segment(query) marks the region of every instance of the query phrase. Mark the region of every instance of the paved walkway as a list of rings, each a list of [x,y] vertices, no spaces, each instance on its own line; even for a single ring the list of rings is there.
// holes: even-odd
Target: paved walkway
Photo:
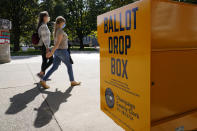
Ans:
[[[100,87],[99,78],[99,53],[82,53],[78,54],[72,54],[74,61],[73,69],[74,68],[75,79],[82,81],[82,85],[74,88],[68,86],[70,85],[68,78],[67,71],[63,63],[61,65],[58,70],[52,75],[51,79],[48,83],[51,87],[49,90],[41,91],[38,83],[39,79],[36,77],[36,73],[40,70],[41,60],[40,56],[12,57],[12,62],[7,64],[1,64],[0,67],[0,131],[32,131],[36,130],[47,131],[107,131],[122,131],[122,129],[118,126],[100,110],[100,92],[99,85]]]

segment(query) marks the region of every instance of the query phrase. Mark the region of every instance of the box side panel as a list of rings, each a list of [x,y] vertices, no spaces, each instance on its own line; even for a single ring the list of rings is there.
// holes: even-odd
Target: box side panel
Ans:
[[[187,112],[192,110],[197,109],[197,96],[196,98],[197,86],[196,78],[197,70],[197,50],[191,50],[164,51],[158,51],[152,52],[151,75],[151,77],[153,84],[151,88],[151,118],[152,122],[167,118],[168,117]]]

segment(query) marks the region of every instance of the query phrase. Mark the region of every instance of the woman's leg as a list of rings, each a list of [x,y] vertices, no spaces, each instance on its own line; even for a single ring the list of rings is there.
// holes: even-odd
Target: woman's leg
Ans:
[[[74,79],[73,71],[72,66],[70,59],[70,55],[68,51],[67,50],[63,50],[61,54],[61,58],[60,56],[61,59],[64,63],[66,65],[69,76],[69,78],[71,82],[71,86],[76,86],[81,84],[81,82],[76,82]]]
[[[46,67],[45,69],[47,62],[46,53],[42,53],[42,59],[41,72],[45,73]]]
[[[70,61],[70,57],[68,51],[66,50],[62,50],[61,52],[61,56],[60,57],[63,63],[66,65],[69,77],[69,78],[71,82],[74,81],[74,77],[73,72],[72,65]]]
[[[45,81],[51,76],[53,72],[57,70],[61,62],[62,61],[58,58],[59,57],[55,55],[54,57],[53,64],[52,68],[48,71],[46,75],[44,76],[43,81]]]
[[[51,66],[52,62],[53,64],[53,56],[52,56],[46,60],[46,63],[42,70],[45,72],[48,67]],[[45,56],[46,58],[46,53]]]
[[[42,58],[41,71],[36,75],[40,78],[42,78],[45,74],[45,67],[47,63],[46,52],[46,50],[45,46],[43,46],[41,47],[42,53]]]
[[[46,64],[47,64],[46,51],[46,46],[45,48],[44,43],[42,47],[41,46],[42,50],[42,63],[41,68],[41,72],[44,76],[45,70]]]

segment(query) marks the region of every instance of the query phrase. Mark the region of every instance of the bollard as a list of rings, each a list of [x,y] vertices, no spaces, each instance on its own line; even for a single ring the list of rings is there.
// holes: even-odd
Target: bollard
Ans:
[[[7,63],[11,61],[10,54],[10,34],[9,30],[11,29],[11,21],[4,19],[0,19],[0,63]]]
[[[172,131],[197,130],[197,96],[196,98],[197,86],[196,78],[197,72],[197,5],[181,3],[168,0],[141,0],[136,2],[103,14],[97,17],[97,23],[98,39],[100,47],[100,92],[101,110],[105,113],[126,131]]]

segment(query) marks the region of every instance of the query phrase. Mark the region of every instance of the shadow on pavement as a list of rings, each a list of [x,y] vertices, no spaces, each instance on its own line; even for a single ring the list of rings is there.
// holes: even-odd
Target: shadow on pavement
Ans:
[[[10,102],[11,102],[10,106],[5,113],[6,114],[15,114],[21,111],[27,107],[27,104],[34,100],[36,96],[38,96],[40,93],[41,92],[37,89],[40,88],[40,85],[36,83],[37,86],[31,89],[24,92],[25,93],[20,93],[16,95],[11,98],[10,97]]]
[[[35,120],[34,125],[36,128],[40,128],[46,125],[52,120],[53,114],[54,114],[58,111],[61,104],[67,102],[67,98],[68,98],[72,95],[70,94],[73,88],[72,86],[70,87],[64,92],[58,91],[57,88],[55,92],[52,92],[44,90],[40,93],[48,94],[46,98],[38,109],[34,109],[37,111],[37,116]],[[49,103],[51,104],[48,104]]]

